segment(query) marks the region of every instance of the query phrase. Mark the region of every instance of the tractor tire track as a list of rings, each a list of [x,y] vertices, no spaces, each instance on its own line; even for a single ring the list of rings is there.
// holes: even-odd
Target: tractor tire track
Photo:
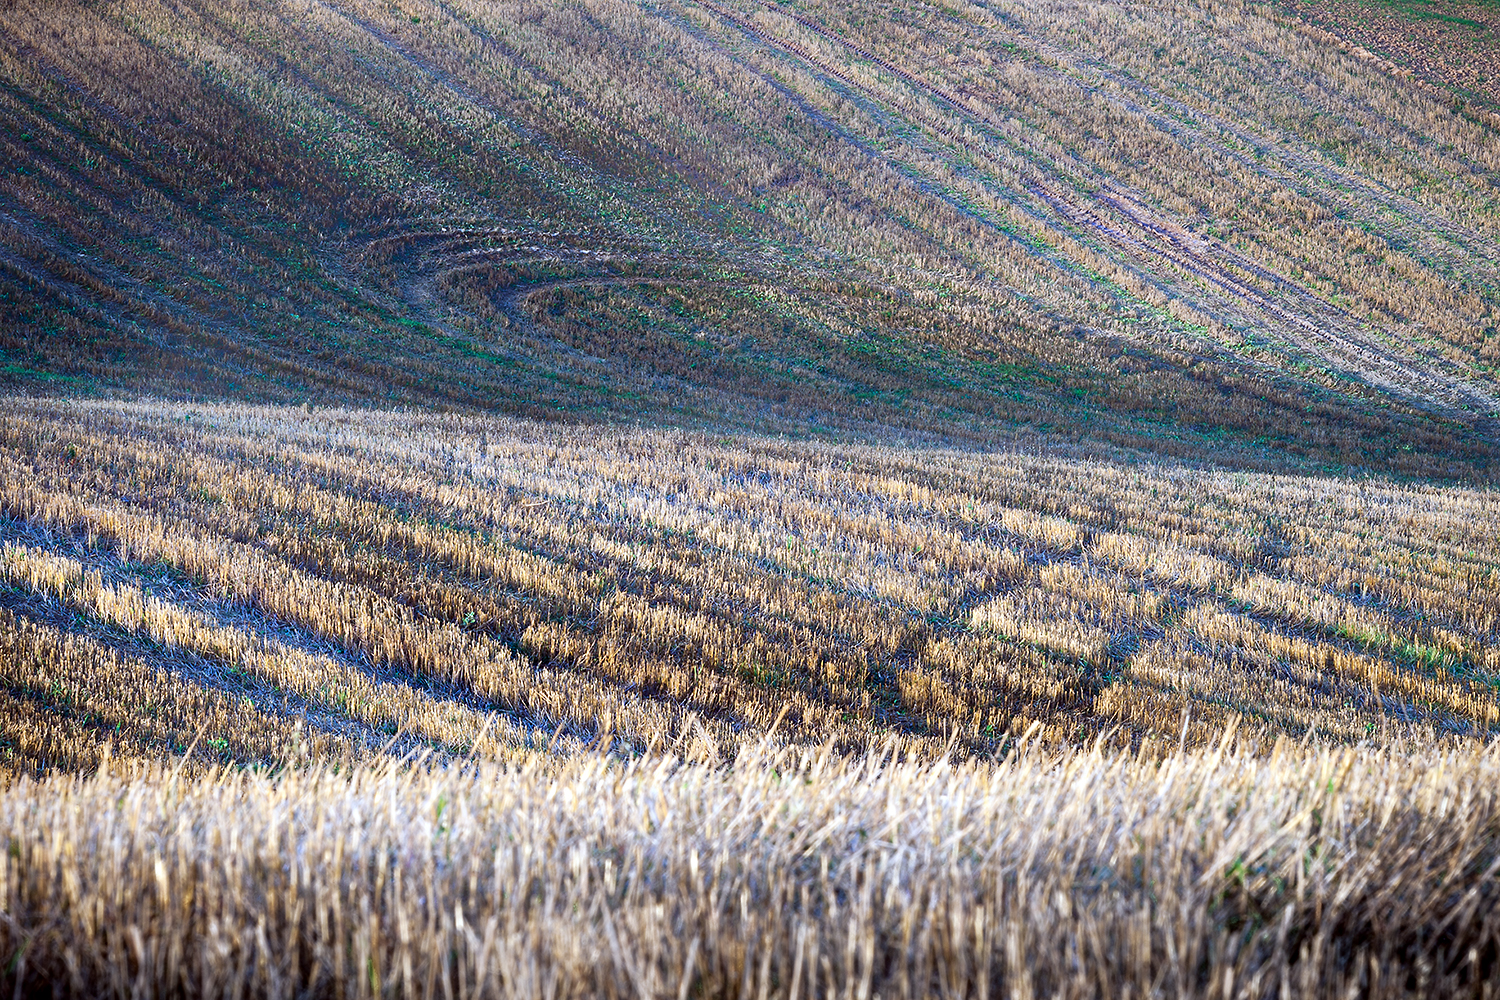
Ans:
[[[1036,192],[1061,213],[1086,224],[1121,249],[1142,249],[1201,279],[1279,323],[1294,343],[1374,386],[1435,407],[1446,416],[1470,419],[1475,409],[1484,415],[1479,422],[1492,430],[1500,413],[1500,397],[1475,385],[1435,359],[1438,369],[1397,358],[1362,335],[1356,318],[1263,265],[1157,216],[1112,184],[1110,194],[1096,195],[1096,200],[1117,210],[1148,238],[1130,238],[1044,183],[1037,183]],[[977,117],[992,127],[1001,124],[966,105],[960,97],[905,70],[815,22],[766,0],[760,6],[789,18],[821,38],[879,66],[916,89],[971,118]],[[1270,283],[1277,291],[1303,301],[1304,310],[1294,312],[1229,274],[1218,260]],[[1069,65],[1066,53],[1039,42],[1038,53],[1061,65]],[[973,153],[982,153],[955,130],[945,128],[941,131]],[[1244,142],[1254,141],[1215,118],[1210,122],[1229,131]],[[1183,102],[1170,102],[1172,108],[1188,115],[1196,112]],[[1403,198],[1404,218],[1420,207]],[[1109,78],[1124,85],[1129,79],[1120,74],[1109,74]],[[799,48],[798,54],[807,59],[811,54]]]
[[[1029,188],[1062,219],[1100,236],[1119,252],[1149,255],[1210,286],[1241,307],[1261,316],[1269,327],[1352,378],[1442,416],[1476,424],[1492,432],[1500,408],[1500,398],[1435,359],[1400,357],[1363,334],[1358,320],[1262,264],[1158,216],[1135,197],[1107,182],[1089,205],[1063,195],[1036,165],[1022,158],[1032,176]],[[791,54],[825,75],[933,130],[975,156],[987,155],[956,128],[923,114],[902,110],[892,96],[857,80],[796,41],[780,37],[713,0],[693,0],[697,4],[762,43]],[[987,132],[999,131],[1004,142],[1014,143],[1004,124],[969,106],[962,98],[909,72],[827,28],[766,0],[759,7],[792,21],[832,45],[882,69],[932,101],[952,109]],[[1291,301],[1279,302],[1232,274],[1230,267],[1267,284]],[[1109,223],[1101,210],[1112,210],[1124,223]]]

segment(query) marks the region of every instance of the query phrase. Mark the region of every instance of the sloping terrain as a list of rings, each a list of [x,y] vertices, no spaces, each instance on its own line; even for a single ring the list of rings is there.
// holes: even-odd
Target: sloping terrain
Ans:
[[[569,429],[491,418],[210,405],[13,403],[16,420],[0,433],[0,686],[16,703],[0,722],[12,768],[95,764],[103,743],[145,758],[186,747],[200,727],[221,762],[274,764],[310,734],[330,743],[319,757],[371,756],[397,735],[442,755],[522,759],[611,739],[631,754],[683,744],[730,759],[774,730],[790,740],[864,752],[893,738],[907,755],[992,754],[1032,727],[1045,742],[1213,740],[1236,717],[1254,732],[1329,739],[1488,740],[1500,727],[1500,503],[1493,492],[1109,461],[1082,450],[1045,454],[817,443],[640,429]],[[35,743],[39,718],[76,735]]]
[[[674,424],[878,436],[886,426],[948,439],[995,440],[1033,431],[1251,463],[1336,462],[1417,474],[1488,476],[1494,459],[1500,279],[1500,152],[1492,125],[1379,58],[1264,8],[1232,5],[764,3],[376,3],[357,0],[161,4],[157,2],[14,3],[0,27],[0,370],[13,387],[299,401],[433,404],[586,420],[640,417]]]
[[[1398,73],[1412,74],[1439,92],[1447,92],[1455,111],[1494,129],[1500,113],[1500,73],[1496,72],[1495,52],[1500,43],[1500,8],[1490,0],[1383,0],[1368,4],[1337,2],[1312,4],[1289,0],[1282,5],[1289,13],[1329,32],[1331,40],[1368,58],[1372,55],[1387,62]]]
[[[597,998],[816,997],[1415,997],[1487,995],[1500,953],[1500,817],[1495,735],[1500,728],[1500,496],[1492,489],[1206,469],[1182,462],[1127,461],[1055,443],[1044,452],[847,444],[467,415],[224,404],[12,399],[0,437],[0,949],[12,957],[0,980],[20,995]]]
[[[0,980],[16,996],[562,998],[1492,997],[1500,977],[1500,385],[1500,152],[1486,50],[1497,8],[1477,0],[1342,3],[719,0],[9,0],[0,14]]]

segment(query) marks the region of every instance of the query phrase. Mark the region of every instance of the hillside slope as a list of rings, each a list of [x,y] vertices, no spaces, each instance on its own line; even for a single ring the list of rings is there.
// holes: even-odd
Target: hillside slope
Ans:
[[[894,739],[907,755],[992,754],[1035,725],[1047,742],[1212,740],[1237,716],[1249,731],[1333,740],[1489,740],[1500,728],[1500,501],[1494,491],[1203,470],[1178,464],[1118,463],[1081,449],[1043,454],[820,443],[643,429],[571,429],[499,418],[211,405],[12,403],[16,419],[0,431],[0,760],[17,769],[95,766],[103,745],[148,759],[207,737],[198,753],[225,763],[278,762],[304,741],[322,759],[371,756],[396,735],[441,755],[523,760],[612,740],[630,754],[673,746],[731,758],[775,730],[786,739],[862,752]]]
[[[1045,451],[848,443],[394,410],[12,398],[0,427],[0,837],[0,948],[17,958],[0,980],[19,994],[202,996],[778,997],[1175,996],[1194,998],[1486,996],[1499,952],[1500,493],[1493,489],[1217,470],[1050,442]]]
[[[969,0],[9,0],[0,10],[0,853],[0,990],[19,996],[725,998],[1492,996],[1500,954],[1500,388],[1500,151],[1481,39],[1500,19],[1493,3],[1380,0],[1370,5]]]
[[[1500,346],[1500,149],[1492,124],[1377,57],[1261,6],[1228,4],[800,3],[695,0],[550,2],[19,2],[0,28],[0,375],[12,388],[317,402],[404,402],[588,420],[638,417],[682,425],[879,436],[889,427],[951,441],[1062,434],[1174,454],[1258,463],[1343,463],[1413,474],[1492,476]]]

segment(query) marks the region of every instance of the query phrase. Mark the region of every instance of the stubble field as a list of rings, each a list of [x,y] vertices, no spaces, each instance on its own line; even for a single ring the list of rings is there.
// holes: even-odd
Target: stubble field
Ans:
[[[1037,453],[823,443],[632,428],[572,428],[494,417],[248,406],[16,401],[0,442],[0,598],[9,856],[1,885],[17,981],[163,995],[247,987],[253,994],[922,996],[1287,995],[1347,988],[1391,996],[1486,988],[1493,973],[1496,821],[1490,740],[1500,722],[1496,633],[1500,500],[1492,490],[1242,472],[1052,448]]]
[[[1494,741],[1500,734],[1500,179],[1491,4],[943,3],[582,0],[578,2],[16,0],[0,9],[0,979],[19,995],[350,997],[1488,997],[1500,978],[1500,821]]]

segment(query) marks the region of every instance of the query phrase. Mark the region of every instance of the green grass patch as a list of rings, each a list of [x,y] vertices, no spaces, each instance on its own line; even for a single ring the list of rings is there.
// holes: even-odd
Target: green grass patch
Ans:
[[[73,384],[84,384],[87,380],[83,377],[39,370],[13,363],[0,365],[0,376],[7,376]]]

